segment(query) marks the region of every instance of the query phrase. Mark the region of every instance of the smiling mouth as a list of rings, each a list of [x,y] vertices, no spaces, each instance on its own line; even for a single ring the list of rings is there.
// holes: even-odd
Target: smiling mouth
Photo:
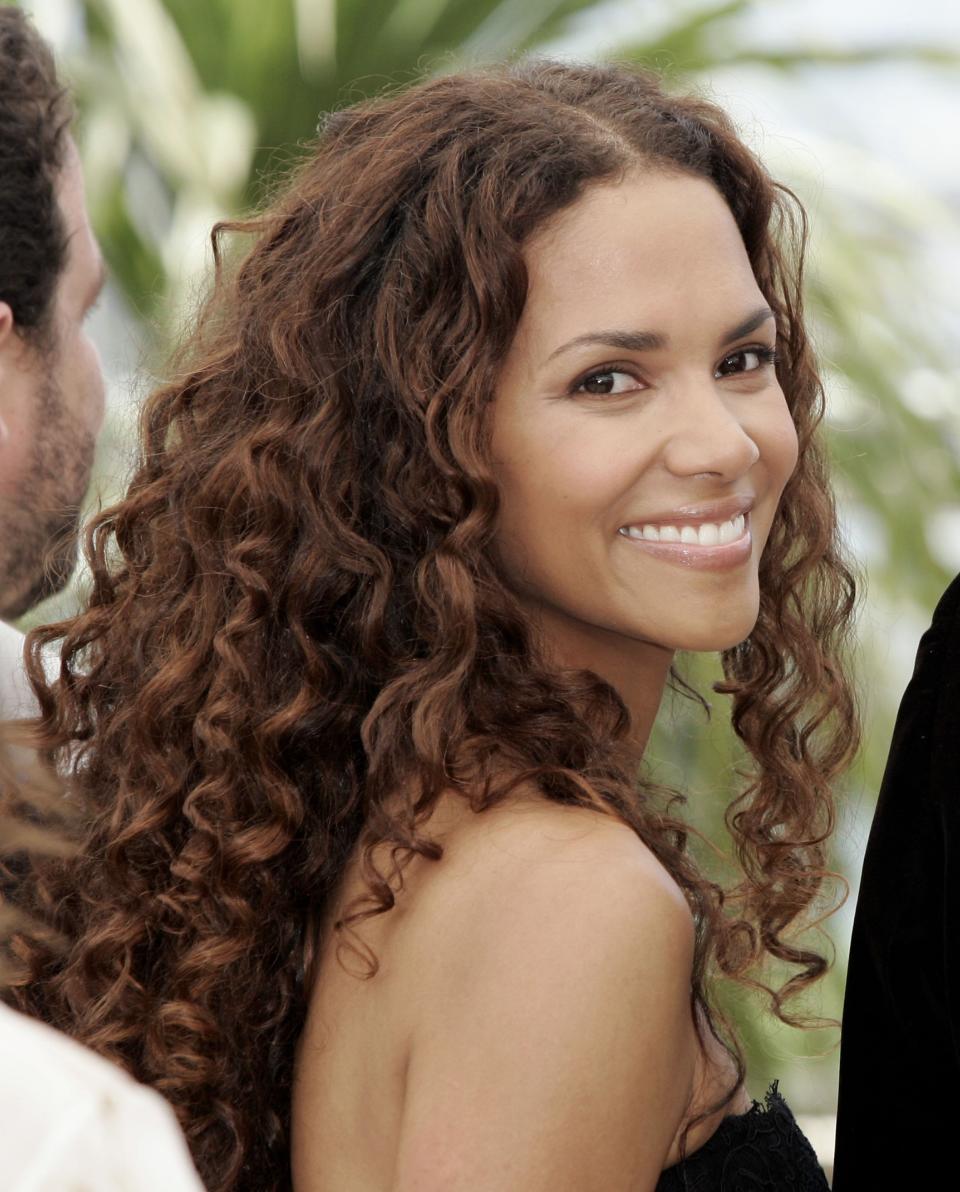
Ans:
[[[620,527],[619,534],[635,549],[662,561],[691,569],[709,572],[735,569],[748,563],[753,554],[753,543],[750,512],[746,511],[721,522],[687,522],[679,526],[668,524],[645,524]]]
[[[618,533],[630,539],[653,543],[680,544],[684,546],[706,548],[730,545],[744,539],[746,535],[746,514],[740,514],[720,522],[704,522],[694,525],[688,523],[678,526],[667,524],[662,525],[646,524],[621,527]]]

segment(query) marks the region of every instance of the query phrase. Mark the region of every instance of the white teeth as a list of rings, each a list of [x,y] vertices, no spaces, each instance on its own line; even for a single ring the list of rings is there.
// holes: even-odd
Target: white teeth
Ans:
[[[745,516],[741,514],[720,523],[703,523],[699,526],[685,525],[680,528],[670,525],[656,526],[651,524],[623,527],[620,532],[632,538],[655,542],[680,543],[688,545],[709,546],[724,545],[738,540],[743,537],[745,530]]]
[[[720,528],[719,539],[719,544],[725,544],[736,540],[743,536],[745,525],[745,519],[743,515],[739,515],[721,524]]]

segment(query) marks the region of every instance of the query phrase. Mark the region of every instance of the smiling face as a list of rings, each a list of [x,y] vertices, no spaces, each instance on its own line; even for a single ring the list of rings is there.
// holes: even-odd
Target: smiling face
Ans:
[[[631,174],[620,184],[595,186],[531,240],[525,253],[530,280],[527,302],[498,384],[493,414],[493,464],[502,500],[497,547],[512,584],[536,618],[560,663],[609,673],[612,657],[630,669],[657,655],[664,670],[674,650],[721,650],[748,637],[759,611],[758,566],[780,496],[797,460],[797,436],[774,370],[775,322],[756,283],[738,228],[722,196],[708,181],[684,174]]]

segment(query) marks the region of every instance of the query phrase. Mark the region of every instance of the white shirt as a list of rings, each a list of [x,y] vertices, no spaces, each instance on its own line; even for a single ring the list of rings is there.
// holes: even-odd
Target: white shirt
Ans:
[[[133,1080],[119,1069],[62,1034],[0,1005],[0,1191],[5,1192],[203,1192],[171,1108],[158,1094]]]
[[[0,621],[0,719],[16,719],[36,715],[36,702],[25,672],[23,658],[24,635],[7,623]]]
[[[118,1068],[53,1029],[0,1005],[0,1192],[203,1192],[171,1108],[159,1095],[131,1079]],[[36,704],[22,664],[24,635],[0,621],[0,720],[34,715]]]

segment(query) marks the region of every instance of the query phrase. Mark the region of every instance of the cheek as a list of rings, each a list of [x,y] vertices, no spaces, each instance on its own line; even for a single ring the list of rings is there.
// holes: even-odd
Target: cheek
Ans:
[[[104,418],[105,402],[105,389],[101,361],[98,349],[84,332],[80,331],[74,339],[64,357],[61,379],[61,387],[75,416],[91,434],[95,435],[100,429]]]
[[[515,418],[504,420],[495,430],[492,446],[493,470],[500,497],[497,533],[497,549],[509,575],[520,590],[541,586],[554,567],[556,554],[564,552],[567,535],[576,519],[583,489],[582,472],[589,467],[568,436],[546,419]]]
[[[525,426],[506,441],[495,443],[495,471],[501,495],[501,524],[514,538],[548,534],[551,541],[559,542],[587,522],[593,523],[604,514],[625,484],[618,463],[623,454],[622,440],[610,435],[584,433],[584,428],[552,427],[543,422],[536,426]]]
[[[783,489],[795,469],[798,459],[798,439],[796,429],[785,400],[781,395],[780,400],[766,411],[753,436],[772,482],[778,493]]]
[[[105,383],[103,373],[101,357],[97,348],[90,340],[86,340],[88,349],[87,354],[87,369],[90,411],[93,432],[97,434],[103,423],[105,408]]]

